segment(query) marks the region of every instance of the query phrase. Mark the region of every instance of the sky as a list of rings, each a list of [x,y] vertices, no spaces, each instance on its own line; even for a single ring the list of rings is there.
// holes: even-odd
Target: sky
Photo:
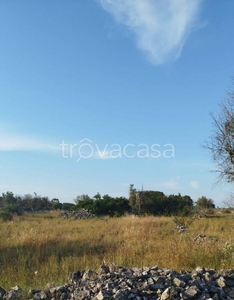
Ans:
[[[201,147],[212,133],[212,120],[209,113],[219,114],[219,104],[225,97],[234,76],[234,0],[204,0],[33,0],[10,1],[2,0],[0,6],[0,194],[10,190],[16,195],[35,194],[56,198],[63,202],[73,202],[77,195],[87,194],[92,198],[96,193],[128,197],[129,185],[133,183],[137,190],[160,190],[166,195],[175,194],[188,195],[195,201],[202,196],[210,197],[217,206],[221,206],[233,187],[225,183],[216,184],[217,176],[210,154]]]

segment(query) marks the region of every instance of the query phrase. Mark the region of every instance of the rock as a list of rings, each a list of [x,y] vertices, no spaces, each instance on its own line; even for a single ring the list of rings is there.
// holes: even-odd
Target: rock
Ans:
[[[174,278],[173,283],[178,287],[183,287],[187,284],[186,283],[178,278]]]
[[[69,274],[68,281],[69,279],[69,282],[77,284],[80,282],[84,273],[84,271],[79,271]]]
[[[219,300],[219,298],[217,294],[214,294],[213,298],[211,298],[209,299],[215,300]]]
[[[185,295],[190,299],[194,297],[198,297],[197,296],[200,292],[200,291],[196,285],[195,285],[188,287],[185,291]]]
[[[202,267],[199,266],[195,268],[195,271],[198,273],[203,274],[205,271],[206,270]]]
[[[0,285],[0,299],[3,299],[3,297],[6,293],[6,292]]]
[[[89,271],[85,271],[82,277],[82,280],[94,280],[98,279],[98,274],[95,272],[91,270],[87,270]]]
[[[48,298],[48,296],[46,292],[44,291],[40,291],[38,292],[33,295],[33,299],[47,300]]]
[[[111,299],[113,295],[111,291],[105,290],[104,289],[100,291],[96,297],[97,300],[106,300]]]
[[[101,265],[103,266],[99,266],[101,267],[99,268],[97,273],[99,274],[97,275],[108,274],[110,272],[109,267],[104,265]]]
[[[218,285],[218,286],[222,288],[226,286],[226,282],[223,276],[222,276],[220,277],[216,280],[216,281]]]
[[[221,300],[223,299],[234,300],[234,271],[230,270],[217,272],[212,269],[206,269],[202,267],[198,267],[191,271],[182,270],[180,273],[169,269],[161,269],[157,267],[129,268],[123,268],[114,263],[105,263],[96,271],[91,270],[83,271],[77,271],[69,275],[69,283],[64,285],[48,285],[45,291],[39,290],[31,289],[29,293],[31,300],[103,300],[111,299],[122,300],[177,300],[181,299],[186,300],[194,299],[199,300]],[[7,292],[0,286],[0,300],[14,300],[23,299],[23,291],[17,286]]]
[[[88,219],[96,217],[96,216],[88,211],[89,210],[83,209],[79,209],[81,210],[73,211],[62,211],[59,216],[65,218],[65,219],[69,218],[80,219],[78,220],[84,219]]]
[[[234,289],[233,288],[225,287],[224,289],[225,295],[226,293],[229,297],[234,298]]]
[[[40,292],[41,290],[34,289],[30,289],[28,293],[29,296],[34,296],[35,294]]]
[[[50,290],[49,291],[52,296],[56,298],[60,297],[62,294],[68,290],[68,285],[64,285],[66,286],[57,286],[50,288]]]
[[[15,300],[22,299],[23,293],[22,289],[18,286],[16,286],[12,288],[6,293],[5,294],[3,297],[4,300]]]
[[[163,300],[172,299],[172,298],[175,293],[175,288],[173,287],[169,287],[162,293],[161,298],[161,300]]]

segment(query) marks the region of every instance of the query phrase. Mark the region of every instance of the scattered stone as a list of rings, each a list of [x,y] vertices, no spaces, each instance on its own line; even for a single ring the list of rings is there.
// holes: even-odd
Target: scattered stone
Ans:
[[[198,234],[194,239],[193,237],[193,241],[199,243],[203,242],[208,241],[218,242],[219,240],[219,239],[213,236],[211,236],[203,234]]]
[[[187,233],[188,229],[186,226],[177,225],[176,227],[175,225],[175,229],[179,232],[177,233]]]

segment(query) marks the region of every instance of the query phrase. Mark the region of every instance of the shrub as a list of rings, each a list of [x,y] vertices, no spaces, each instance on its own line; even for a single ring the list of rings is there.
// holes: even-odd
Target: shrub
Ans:
[[[1,218],[4,222],[8,221],[11,221],[13,219],[13,215],[10,211],[6,210],[1,210],[0,213],[0,220]]]
[[[177,216],[173,218],[173,222],[178,226],[186,227],[187,228],[195,221],[195,217],[194,216],[188,217],[182,217],[184,216],[180,217]]]

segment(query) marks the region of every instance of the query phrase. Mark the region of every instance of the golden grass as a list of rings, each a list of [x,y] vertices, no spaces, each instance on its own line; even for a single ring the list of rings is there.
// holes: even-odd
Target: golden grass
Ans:
[[[43,214],[27,215],[20,217],[16,217],[13,221],[4,223],[0,222],[1,237],[0,242],[0,284],[3,288],[8,289],[13,286],[18,285],[25,290],[32,288],[45,288],[47,283],[63,284],[67,282],[68,274],[77,270],[86,269],[96,269],[104,262],[112,261],[125,267],[142,266],[152,266],[157,265],[162,268],[168,268],[177,270],[186,269],[190,270],[198,266],[219,269],[228,269],[234,267],[234,243],[233,239],[234,221],[233,217],[207,218],[196,220],[190,225],[189,233],[180,235],[174,228],[173,218],[165,217],[141,217],[129,216],[118,218],[104,218],[84,220],[63,219],[58,217],[57,212]],[[199,234],[204,234],[216,237],[218,240],[211,239],[204,242],[194,242],[193,238]]]

